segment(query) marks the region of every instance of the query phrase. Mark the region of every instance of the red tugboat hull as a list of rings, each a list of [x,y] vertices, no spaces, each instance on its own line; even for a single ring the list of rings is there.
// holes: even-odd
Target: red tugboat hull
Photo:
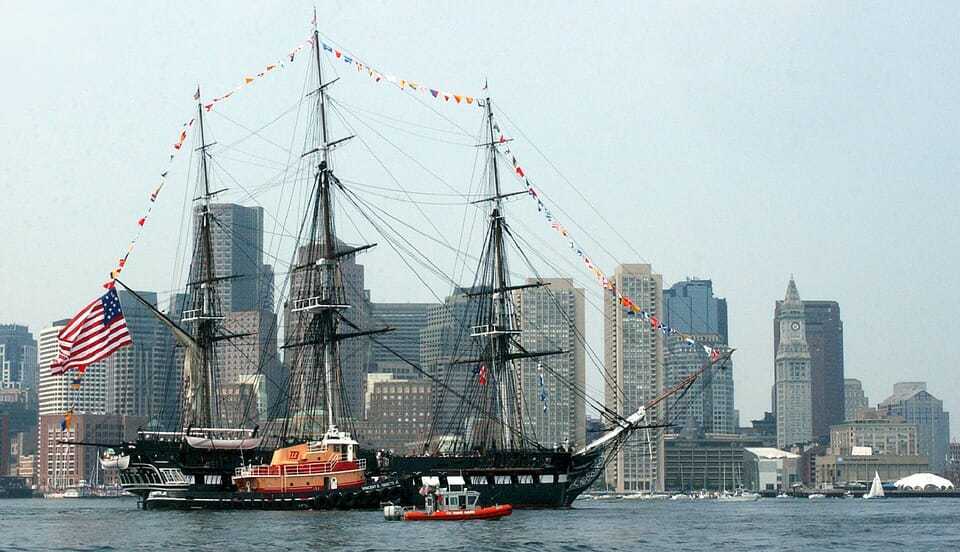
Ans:
[[[428,513],[424,511],[409,511],[404,514],[404,521],[457,521],[491,519],[497,519],[502,517],[509,516],[512,512],[512,505],[494,505],[496,506],[485,507],[472,510],[437,511],[432,513]]]

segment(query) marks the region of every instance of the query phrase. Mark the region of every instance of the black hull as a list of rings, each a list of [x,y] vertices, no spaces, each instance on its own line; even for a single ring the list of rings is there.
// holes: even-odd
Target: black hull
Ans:
[[[195,509],[218,510],[375,510],[380,508],[383,502],[399,502],[403,486],[398,480],[387,480],[351,489],[339,489],[301,493],[258,493],[210,490],[197,487],[176,490],[152,491],[141,501],[142,508],[152,510],[191,510]]]
[[[447,487],[449,476],[461,477],[470,489],[480,492],[480,505],[509,504],[518,508],[558,508],[569,507],[577,497],[592,484],[600,472],[602,454],[576,455],[568,452],[513,451],[473,456],[424,456],[391,458],[388,470],[405,484],[402,502],[406,505],[424,505],[420,490],[426,478],[433,478],[440,487]]]
[[[180,442],[143,440],[128,448],[131,459],[128,469],[121,471],[121,481],[125,490],[138,496],[144,509],[251,509],[274,510],[299,509],[377,509],[383,501],[409,506],[423,506],[423,497],[420,492],[426,478],[441,487],[448,487],[450,476],[462,477],[469,489],[480,492],[480,505],[510,504],[518,508],[566,508],[597,479],[602,467],[602,451],[581,455],[557,451],[514,451],[471,456],[421,456],[393,457],[376,472],[369,472],[368,477],[377,476],[378,483],[369,483],[360,488],[313,492],[276,494],[241,492],[232,484],[235,468],[245,465],[269,463],[273,450],[238,451],[194,449]],[[377,461],[368,462],[368,466],[377,466]]]

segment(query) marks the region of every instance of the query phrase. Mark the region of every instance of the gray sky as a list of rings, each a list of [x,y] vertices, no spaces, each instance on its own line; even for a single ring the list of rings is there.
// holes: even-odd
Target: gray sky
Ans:
[[[744,424],[769,408],[772,373],[772,312],[793,272],[803,298],[839,300],[845,327],[846,375],[862,379],[872,403],[886,397],[895,381],[923,379],[954,415],[960,412],[951,316],[958,312],[958,187],[960,11],[955,3],[682,3],[380,3],[320,2],[321,30],[365,60],[389,72],[451,90],[477,94],[486,76],[497,104],[514,122],[515,150],[535,183],[570,213],[564,220],[608,273],[617,262],[650,261],[668,284],[688,276],[712,277],[716,291],[728,299],[738,407]],[[199,81],[207,95],[223,93],[306,38],[312,3],[210,3],[39,5],[3,1],[0,7],[0,55],[5,77],[0,93],[0,321],[26,323],[34,331],[88,302],[130,239],[180,124],[193,114],[192,92]],[[469,190],[473,148],[426,141],[387,129],[382,132],[444,179],[440,181],[358,126],[392,171],[382,171],[356,142],[336,158],[342,176],[395,189],[391,174],[412,191]],[[180,158],[126,272],[127,280],[144,289],[171,290],[183,199],[191,190],[186,156]],[[428,102],[440,115],[385,86],[337,67],[342,77],[332,94],[350,105],[430,127],[451,129],[450,120],[473,132],[480,124],[478,111]],[[242,92],[210,117],[211,133],[224,144],[242,134],[225,116],[255,129],[295,103],[307,73],[302,59]],[[374,300],[432,300],[412,275],[398,275],[389,249],[363,258]],[[511,204],[512,221],[552,246],[547,255],[570,255],[530,204]],[[437,206],[427,213],[455,242],[464,208]],[[252,188],[269,174],[263,167],[235,164],[223,170]],[[252,139],[246,151],[284,163],[288,154]],[[578,198],[572,183],[630,243],[625,243]],[[400,203],[403,216],[422,226],[422,214]],[[450,253],[426,246],[446,268],[453,265]],[[576,277],[600,296],[582,267]],[[274,140],[290,142],[290,132],[280,125]],[[257,196],[269,210],[274,190]],[[599,314],[589,310],[587,320],[599,326]],[[227,200],[245,199],[237,188]],[[602,351],[596,330],[591,345]],[[542,150],[560,173],[535,150]]]

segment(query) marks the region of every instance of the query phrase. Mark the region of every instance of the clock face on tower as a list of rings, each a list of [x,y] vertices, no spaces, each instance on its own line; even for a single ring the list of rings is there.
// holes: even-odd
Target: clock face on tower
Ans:
[[[797,321],[795,321],[791,323],[791,329],[795,331],[799,330],[800,328],[800,323]]]

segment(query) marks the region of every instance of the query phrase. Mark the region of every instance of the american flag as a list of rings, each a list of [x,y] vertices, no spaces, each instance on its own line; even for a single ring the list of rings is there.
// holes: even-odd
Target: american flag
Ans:
[[[107,293],[96,299],[76,314],[58,334],[58,357],[51,363],[51,371],[53,375],[61,374],[72,368],[84,367],[109,356],[119,349],[133,343],[126,324],[116,290],[111,288]]]

